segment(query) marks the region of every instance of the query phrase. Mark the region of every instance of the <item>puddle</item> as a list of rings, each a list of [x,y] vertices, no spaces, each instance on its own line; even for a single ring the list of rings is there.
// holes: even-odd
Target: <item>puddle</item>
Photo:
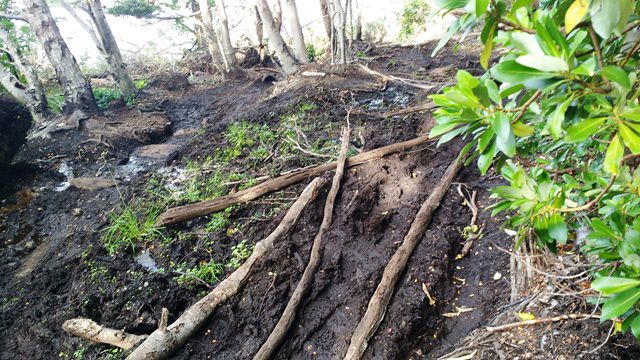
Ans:
[[[65,190],[70,187],[70,181],[73,176],[73,170],[66,162],[62,162],[58,171],[60,173],[65,176],[66,179],[56,187],[55,186],[54,191],[59,192],[61,192]]]
[[[31,189],[25,188],[17,192],[15,196],[15,202],[11,201],[5,205],[8,200],[3,200],[0,204],[2,205],[0,208],[0,214],[5,214],[22,209],[34,199],[36,194]]]
[[[137,263],[152,273],[160,272],[161,270],[157,265],[156,261],[152,258],[150,253],[148,251],[144,251],[135,257],[136,264]]]

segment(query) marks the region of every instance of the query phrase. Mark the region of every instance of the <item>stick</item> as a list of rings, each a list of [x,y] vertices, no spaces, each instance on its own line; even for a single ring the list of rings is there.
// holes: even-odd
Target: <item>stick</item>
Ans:
[[[395,76],[381,73],[371,69],[366,66],[362,64],[356,64],[367,73],[375,75],[380,77],[386,80],[391,81],[399,82],[409,86],[425,90],[432,90],[439,85],[426,85],[422,82],[415,80],[402,78]]]
[[[549,318],[545,318],[529,320],[492,327],[488,327],[485,329],[489,332],[497,332],[504,331],[519,327],[540,324],[544,323],[557,322],[565,320],[572,320],[595,319],[599,319],[601,315],[589,314],[568,314]]]
[[[240,267],[225,279],[207,295],[189,308],[173,323],[167,327],[165,331],[159,329],[155,331],[127,357],[127,360],[154,360],[167,359],[175,351],[185,344],[189,337],[194,334],[219,305],[233,296],[241,289],[248,279],[250,270],[254,264],[273,248],[275,240],[287,233],[293,228],[305,207],[316,198],[319,190],[327,181],[322,178],[316,178],[306,187],[300,196],[287,212],[277,228],[266,238],[256,243],[253,253]]]
[[[424,111],[431,110],[437,107],[433,102],[429,102],[424,104],[418,105],[412,107],[381,113],[372,113],[364,111],[358,111],[356,110],[352,111],[352,114],[357,115],[361,115],[373,117],[384,118],[392,117],[411,113]]]
[[[342,143],[335,174],[332,183],[331,189],[328,195],[325,203],[323,219],[320,227],[314,238],[309,261],[300,281],[294,291],[281,317],[272,332],[253,358],[255,360],[267,360],[279,346],[283,340],[295,317],[298,308],[312,283],[321,259],[322,236],[332,223],[333,209],[335,201],[343,175],[347,152],[349,145],[349,130],[346,126],[342,131]]]
[[[78,336],[95,343],[102,343],[112,345],[127,350],[132,348],[148,337],[145,335],[140,335],[130,334],[123,331],[113,329],[104,327],[89,319],[83,318],[69,319],[63,323],[63,329],[72,335]]]
[[[235,193],[205,201],[187,205],[171,208],[166,211],[159,216],[156,222],[156,226],[164,226],[182,222],[210,214],[236,204],[250,201],[265,195],[282,189],[305,180],[336,168],[337,162],[331,162],[314,167],[297,171],[274,178],[250,188]],[[403,142],[397,143],[362,153],[347,159],[347,167],[357,166],[375,159],[381,158],[425,143],[430,140],[429,135],[425,135]]]
[[[382,278],[369,302],[366,312],[353,333],[350,344],[344,359],[349,360],[361,359],[370,339],[377,329],[385,314],[396,284],[404,270],[409,259],[415,247],[418,243],[426,230],[434,213],[462,165],[463,160],[457,158],[448,167],[440,182],[422,205],[401,245],[394,254],[384,270]]]

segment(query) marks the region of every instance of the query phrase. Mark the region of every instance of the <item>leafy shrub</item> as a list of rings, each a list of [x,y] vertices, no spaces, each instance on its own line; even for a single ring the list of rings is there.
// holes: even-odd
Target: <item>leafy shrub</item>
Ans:
[[[97,87],[93,88],[93,92],[98,108],[102,110],[106,110],[109,106],[110,103],[121,98],[123,94],[118,90],[113,88],[105,87]]]
[[[423,30],[426,22],[426,18],[430,8],[425,0],[405,0],[404,7],[399,17],[400,25],[399,37],[405,40],[414,35],[416,31]]]
[[[117,16],[132,16],[140,18],[150,17],[155,11],[159,10],[159,7],[151,2],[144,0],[117,0],[114,5],[107,10],[109,14]]]
[[[493,195],[498,201],[493,210],[494,214],[505,211],[512,214],[505,225],[516,229],[517,246],[526,236],[533,236],[539,244],[555,252],[561,247],[577,248],[595,262],[594,268],[598,268],[592,287],[603,294],[602,320],[621,318],[623,330],[631,329],[635,336],[640,336],[640,183],[640,171],[633,159],[640,155],[640,85],[638,74],[640,40],[628,38],[630,31],[638,26],[638,2],[629,0],[547,0],[534,7],[532,1],[438,0],[438,4],[448,11],[464,7],[467,11],[452,26],[449,33],[436,48],[437,52],[455,32],[483,24],[480,39],[484,47],[479,62],[488,71],[479,78],[461,70],[457,75],[457,84],[431,97],[440,108],[436,111],[437,125],[431,131],[431,136],[441,136],[440,144],[460,135],[469,140],[461,155],[470,155],[467,162],[475,161],[482,174],[488,173],[492,163],[509,185],[493,188]],[[495,46],[503,47],[502,57],[495,65],[488,62]]]

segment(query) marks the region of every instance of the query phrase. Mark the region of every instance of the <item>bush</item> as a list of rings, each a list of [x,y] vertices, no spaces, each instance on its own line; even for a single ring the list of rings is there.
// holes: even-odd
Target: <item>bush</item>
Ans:
[[[426,18],[430,8],[425,0],[405,0],[404,7],[399,17],[400,25],[399,37],[404,40],[408,39],[415,34],[416,31],[423,30],[426,23]]]
[[[533,8],[530,1],[438,0],[445,12],[464,7],[466,11],[453,25],[448,35],[438,46],[439,50],[455,32],[482,24],[481,41],[484,47],[479,61],[488,72],[478,78],[464,71],[457,72],[457,84],[431,97],[440,108],[436,111],[437,125],[431,131],[431,136],[441,136],[440,144],[462,135],[468,142],[460,156],[469,155],[467,162],[475,161],[483,175],[493,164],[508,184],[493,189],[493,197],[498,200],[492,213],[507,212],[511,215],[505,225],[517,231],[516,247],[526,236],[533,236],[539,245],[554,251],[577,248],[592,259],[597,270],[592,287],[603,294],[602,320],[621,318],[623,330],[631,329],[635,336],[640,336],[640,196],[640,171],[635,160],[640,154],[640,84],[638,74],[640,40],[628,38],[629,31],[638,27],[638,3],[630,0],[547,0]],[[490,66],[490,57],[495,46],[504,47],[502,59]]]
[[[123,94],[119,90],[111,88],[105,87],[97,87],[93,88],[93,92],[97,105],[100,110],[106,110],[112,102],[121,98]]]

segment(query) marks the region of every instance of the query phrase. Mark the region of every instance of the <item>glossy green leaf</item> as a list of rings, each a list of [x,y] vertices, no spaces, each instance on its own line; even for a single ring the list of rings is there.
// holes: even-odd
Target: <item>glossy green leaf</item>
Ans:
[[[568,229],[566,224],[563,218],[560,214],[556,213],[549,216],[548,221],[548,230],[549,234],[553,239],[559,243],[564,244],[566,243],[568,235]]]
[[[495,156],[496,148],[496,143],[494,140],[489,147],[478,157],[477,164],[480,171],[482,175],[485,175],[492,163]]]
[[[637,338],[640,338],[640,316],[636,316],[632,321],[630,325],[630,327],[634,336]]]
[[[636,154],[640,153],[640,137],[639,133],[630,126],[631,124],[620,122],[619,125],[619,132],[623,139],[626,146],[630,149],[632,153]]]
[[[565,137],[565,141],[569,143],[575,143],[583,141],[595,134],[601,129],[601,125],[604,123],[607,118],[603,117],[599,118],[586,119],[573,125],[566,129],[567,134]]]
[[[493,127],[496,134],[496,144],[499,150],[509,157],[513,157],[515,154],[515,136],[513,132],[509,118],[503,113],[496,113],[493,119]]]
[[[502,102],[502,98],[501,98],[499,90],[495,82],[490,79],[486,79],[485,81],[485,85],[487,89],[488,95],[493,102],[497,104],[501,104]]]
[[[459,86],[469,89],[472,89],[476,87],[480,82],[479,80],[468,72],[464,70],[459,70],[457,73],[456,78]]]
[[[622,158],[624,154],[624,146],[620,140],[618,135],[616,134],[611,141],[607,149],[603,165],[605,170],[610,173],[615,175],[619,175],[619,165]]]
[[[480,63],[483,68],[483,69],[487,69],[493,48],[494,31],[495,31],[497,24],[497,23],[490,28],[487,40],[484,45],[483,50],[480,57]]]
[[[514,32],[510,34],[511,38],[511,43],[518,49],[527,54],[536,55],[545,55],[537,40],[535,35],[522,32]]]
[[[524,124],[520,122],[517,122],[513,124],[512,123],[512,127],[515,135],[519,137],[526,137],[531,135],[535,132],[535,128],[531,126]]]
[[[591,287],[604,295],[610,295],[622,292],[640,285],[640,280],[618,277],[599,277],[592,282]]]
[[[590,9],[592,25],[597,34],[601,37],[605,39],[609,38],[613,31],[617,27],[621,14],[621,6],[622,4],[620,0],[593,0]]]
[[[517,58],[516,60],[519,64],[535,69],[546,72],[566,72],[569,70],[568,66],[564,60],[560,58],[551,56],[541,55],[524,55]]]
[[[487,10],[490,0],[475,0],[475,14],[478,18],[482,16]]]
[[[469,0],[435,0],[435,5],[441,9],[452,10],[465,7],[467,4]]]
[[[556,108],[549,117],[547,124],[547,128],[554,139],[560,138],[562,131],[562,123],[564,122],[566,110],[571,103],[573,99],[569,98],[564,102],[556,107]]]
[[[546,79],[554,77],[555,74],[544,72],[522,65],[513,60],[506,60],[492,67],[491,72],[494,78],[501,82],[512,84],[522,84],[532,80],[541,79]]]
[[[602,307],[601,321],[608,320],[622,315],[632,308],[640,297],[640,288],[637,287],[626,290],[607,300]]]
[[[608,79],[617,83],[626,89],[631,89],[631,85],[628,74],[622,69],[618,67],[612,66],[607,66],[600,70],[600,74]]]

